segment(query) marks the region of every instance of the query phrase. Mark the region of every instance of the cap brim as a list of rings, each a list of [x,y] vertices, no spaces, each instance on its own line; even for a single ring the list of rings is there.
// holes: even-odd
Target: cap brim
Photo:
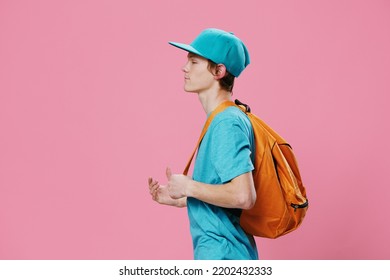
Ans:
[[[167,42],[171,45],[181,49],[198,55],[204,57],[204,55],[203,55],[198,51],[190,45],[181,43],[171,42]]]

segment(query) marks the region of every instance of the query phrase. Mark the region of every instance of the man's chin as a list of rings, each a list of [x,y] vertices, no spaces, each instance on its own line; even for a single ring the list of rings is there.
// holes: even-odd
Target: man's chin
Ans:
[[[184,87],[184,91],[188,93],[195,93],[196,91],[186,87]]]

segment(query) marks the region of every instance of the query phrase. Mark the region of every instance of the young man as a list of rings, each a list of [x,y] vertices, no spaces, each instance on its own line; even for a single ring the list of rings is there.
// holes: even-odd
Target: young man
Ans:
[[[256,199],[256,195],[252,175],[253,166],[254,138],[250,122],[246,115],[239,109],[235,107],[229,107],[222,112],[215,116],[199,147],[196,159],[192,178],[179,174],[173,174],[169,168],[166,169],[167,185],[161,185],[152,178],[148,179],[149,187],[152,198],[159,203],[179,207],[187,206],[194,249],[194,259],[258,259],[257,248],[253,237],[245,233],[241,227],[239,220],[242,209],[248,209],[252,207]],[[184,91],[196,93],[205,112],[208,116],[222,103],[231,99],[234,81],[250,62],[249,55],[246,47],[240,39],[231,33],[216,29],[206,29],[200,33],[190,45],[178,43],[168,42],[172,45],[188,52],[187,61],[183,68],[184,76]]]

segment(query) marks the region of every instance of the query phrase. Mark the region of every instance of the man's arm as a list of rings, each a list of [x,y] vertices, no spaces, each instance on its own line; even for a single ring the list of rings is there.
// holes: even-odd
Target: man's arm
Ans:
[[[210,204],[227,208],[233,208],[248,209],[252,208],[256,200],[256,193],[253,180],[252,173],[250,172],[245,173],[233,179],[229,182],[224,184],[216,185],[207,184],[195,181],[184,175],[178,174],[172,175],[170,169],[167,167],[168,189],[170,198],[179,199],[189,197],[193,197]]]

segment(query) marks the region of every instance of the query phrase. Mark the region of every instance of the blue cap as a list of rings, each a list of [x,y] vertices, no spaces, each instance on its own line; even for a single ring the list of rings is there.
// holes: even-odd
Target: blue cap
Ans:
[[[169,44],[189,52],[196,54],[212,61],[217,64],[224,64],[228,72],[230,72],[233,76],[238,77],[250,62],[250,59],[248,51],[246,47],[242,41],[232,33],[213,28],[209,28],[202,31],[190,45],[181,43],[169,42]]]

